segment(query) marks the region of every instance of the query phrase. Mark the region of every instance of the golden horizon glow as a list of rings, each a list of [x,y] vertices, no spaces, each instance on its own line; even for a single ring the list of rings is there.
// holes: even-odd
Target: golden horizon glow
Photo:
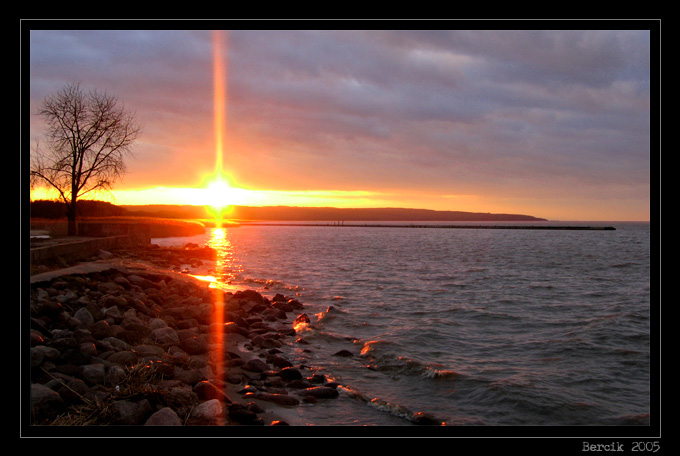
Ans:
[[[227,219],[229,206],[249,206],[253,207],[272,206],[355,208],[376,208],[383,207],[429,209],[433,210],[496,213],[509,213],[530,215],[557,221],[633,221],[650,222],[649,211],[641,211],[637,214],[619,212],[605,201],[588,207],[566,207],[559,201],[522,200],[510,202],[490,196],[476,195],[460,195],[455,198],[455,205],[451,205],[452,195],[422,194],[411,194],[363,191],[321,190],[297,191],[269,190],[253,190],[229,186],[229,196],[223,199],[229,203],[224,213]],[[203,188],[175,187],[157,187],[142,189],[122,189],[99,195],[95,199],[121,206],[173,205],[202,206],[209,208],[216,198],[209,190],[210,180]],[[43,188],[31,190],[30,201],[59,199],[56,192]]]

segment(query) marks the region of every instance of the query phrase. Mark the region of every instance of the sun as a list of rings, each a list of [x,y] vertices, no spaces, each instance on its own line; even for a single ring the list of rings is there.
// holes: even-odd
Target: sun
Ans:
[[[235,189],[231,187],[227,181],[221,178],[215,178],[205,186],[204,200],[206,205],[210,207],[213,213],[216,218],[221,218],[234,203]]]

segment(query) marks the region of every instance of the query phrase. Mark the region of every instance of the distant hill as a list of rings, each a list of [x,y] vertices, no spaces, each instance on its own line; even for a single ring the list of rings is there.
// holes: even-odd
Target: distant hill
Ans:
[[[246,206],[234,206],[230,215],[231,219],[246,221],[359,221],[462,221],[466,222],[477,221],[546,221],[543,219],[527,215],[509,214],[478,213],[457,211],[439,211],[423,209],[383,208],[347,208],[313,207],[273,206],[262,207]],[[152,206],[121,206],[132,215],[139,214],[149,216],[187,218],[206,218],[210,217],[203,206],[177,206],[156,205]]]
[[[341,208],[319,207],[296,207],[278,206],[276,207],[235,207],[231,217],[242,220],[296,221],[467,221],[538,221],[543,220],[532,216],[513,214],[502,214],[478,213],[455,211],[439,211],[423,209],[385,208]]]
[[[478,221],[489,222],[547,221],[545,219],[519,214],[503,214],[451,211],[440,211],[424,209],[382,208],[346,208],[275,206],[260,207],[250,206],[233,206],[230,218],[243,221],[446,221],[451,222],[455,221],[468,222]],[[130,216],[184,219],[207,219],[212,217],[204,206],[179,205],[128,205],[116,206],[108,202],[82,200],[78,204],[80,215],[85,217],[112,216]],[[65,216],[63,203],[48,201],[31,202],[31,217],[44,218],[61,218]]]

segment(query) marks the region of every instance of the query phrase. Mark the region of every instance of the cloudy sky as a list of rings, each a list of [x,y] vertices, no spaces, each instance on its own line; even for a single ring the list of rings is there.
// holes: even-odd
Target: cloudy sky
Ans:
[[[650,31],[623,31],[377,30],[231,30],[220,35],[226,82],[223,169],[228,177],[235,203],[371,207],[410,207],[481,212],[523,213],[555,220],[650,220]],[[46,96],[76,81],[86,90],[94,89],[116,95],[127,108],[134,110],[143,128],[124,179],[114,187],[117,204],[186,203],[193,189],[205,187],[216,163],[213,32],[208,30],[31,30],[29,43],[30,111],[34,114]],[[39,141],[43,133],[41,119],[31,116],[31,141]],[[453,29],[460,25],[454,21],[435,23]],[[50,21],[37,23],[40,28],[50,28]]]

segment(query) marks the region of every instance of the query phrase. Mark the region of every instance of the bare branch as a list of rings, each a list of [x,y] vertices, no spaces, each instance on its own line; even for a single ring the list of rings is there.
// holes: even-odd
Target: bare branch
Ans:
[[[85,94],[77,83],[65,87],[60,91],[45,98],[43,105],[38,112],[45,120],[47,126],[46,137],[47,150],[35,149],[31,164],[31,185],[41,180],[57,190],[69,208],[69,214],[75,214],[75,205],[78,197],[97,189],[110,189],[112,185],[125,171],[125,158],[131,154],[131,149],[140,131],[134,113],[119,105],[116,97],[96,91],[91,91]]]

